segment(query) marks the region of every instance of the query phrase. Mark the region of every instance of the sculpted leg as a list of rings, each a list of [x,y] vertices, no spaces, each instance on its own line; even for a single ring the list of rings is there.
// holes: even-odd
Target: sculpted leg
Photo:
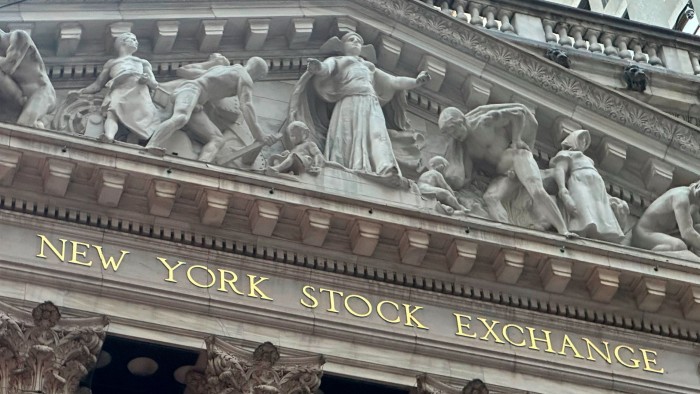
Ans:
[[[176,93],[172,117],[162,123],[153,134],[146,147],[146,149],[154,153],[163,153],[164,149],[162,148],[165,143],[175,131],[182,128],[188,123],[197,103],[199,99],[199,91],[192,89],[188,89]]]
[[[571,235],[557,206],[544,189],[539,168],[536,163],[530,151],[523,149],[514,150],[512,157],[513,163],[513,168],[518,178],[533,200],[533,208],[552,225],[556,228],[559,233],[567,236]]]
[[[24,96],[22,91],[12,78],[0,70],[0,90],[3,96],[15,102],[18,106],[22,106],[24,103]]]
[[[35,127],[43,127],[44,125],[39,119],[54,109],[56,101],[55,93],[52,87],[43,87],[34,92],[30,97],[28,97],[23,109],[17,121],[17,124]]]
[[[187,132],[198,141],[204,144],[199,156],[198,160],[205,162],[212,162],[225,141],[223,135],[219,129],[209,118],[204,111],[193,112],[186,128]]]
[[[104,134],[99,138],[105,142],[112,142],[114,139],[118,130],[118,121],[115,113],[108,110],[104,125]]]
[[[483,196],[484,200],[486,204],[486,208],[490,216],[495,220],[502,223],[510,223],[507,212],[504,207],[502,201],[512,194],[517,188],[519,184],[515,181],[510,179],[506,176],[502,176],[494,179],[489,185]]]
[[[648,231],[638,227],[633,230],[633,238],[632,245],[638,247],[658,252],[671,251],[681,251],[688,250],[688,247],[683,240],[664,233]]]

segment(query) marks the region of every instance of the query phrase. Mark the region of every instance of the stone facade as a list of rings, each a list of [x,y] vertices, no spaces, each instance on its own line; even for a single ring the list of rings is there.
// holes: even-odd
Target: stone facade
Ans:
[[[601,21],[581,11],[549,8],[546,2],[480,1],[355,0],[310,2],[166,1],[62,1],[36,2],[0,9],[5,24],[0,39],[0,99],[4,105],[0,129],[0,226],[4,235],[0,256],[0,297],[9,304],[3,321],[21,341],[7,340],[2,386],[53,393],[75,391],[79,380],[93,367],[106,332],[104,318],[45,323],[16,308],[41,304],[49,319],[60,311],[110,318],[109,334],[201,350],[200,362],[187,374],[187,392],[310,393],[322,388],[323,372],[408,388],[420,393],[612,393],[693,393],[700,387],[700,256],[700,235],[697,231],[700,166],[700,128],[688,121],[698,105],[698,45],[685,35],[615,19]],[[73,363],[57,357],[47,378],[19,380],[17,361],[37,348],[32,338],[53,338],[51,355],[74,335],[82,357]]]

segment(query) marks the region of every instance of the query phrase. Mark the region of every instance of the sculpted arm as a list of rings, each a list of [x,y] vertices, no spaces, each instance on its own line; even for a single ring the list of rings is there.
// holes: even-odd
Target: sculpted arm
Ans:
[[[253,91],[252,82],[243,80],[245,79],[241,76],[238,89],[238,94],[240,109],[244,119],[256,141],[261,142],[266,142],[266,136],[262,131],[257,121],[257,117],[253,105]]]
[[[427,71],[423,71],[415,78],[396,76],[391,78],[392,84],[394,89],[399,90],[409,90],[414,89],[423,85],[428,82],[431,78]]]
[[[335,70],[337,66],[337,61],[333,58],[328,58],[322,62],[316,59],[310,58],[308,61],[308,71],[312,74],[324,77],[330,76]]]
[[[158,87],[158,83],[155,78],[150,62],[146,61],[147,60],[142,60],[143,64],[144,72],[146,79],[146,83],[150,89],[155,89]]]
[[[213,55],[210,59],[204,62],[188,64],[181,67],[176,70],[176,76],[187,79],[195,79],[201,76],[207,71],[213,67],[221,65],[226,66],[230,65],[230,62],[224,56],[218,55]]]
[[[7,48],[5,57],[0,57],[0,69],[9,75],[13,74],[24,58],[31,45],[31,39],[27,33],[20,30],[10,32],[10,39],[8,48]]]
[[[108,81],[110,77],[110,73],[113,62],[112,60],[109,60],[104,66],[101,72],[98,76],[96,80],[91,84],[85,88],[81,89],[80,93],[84,93],[91,94],[98,93],[105,85]]]
[[[682,239],[695,249],[700,249],[700,234],[693,228],[692,214],[689,201],[687,195],[673,195],[672,205],[674,213]]]

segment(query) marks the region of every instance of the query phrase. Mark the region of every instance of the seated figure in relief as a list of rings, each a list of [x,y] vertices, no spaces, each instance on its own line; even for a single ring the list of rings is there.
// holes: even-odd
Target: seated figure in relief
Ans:
[[[0,100],[2,104],[0,120],[15,121],[21,125],[44,128],[41,118],[53,110],[56,104],[56,94],[47,74],[44,63],[36,46],[28,33],[22,30],[7,32],[0,30]]]
[[[417,182],[418,188],[423,196],[435,198],[439,202],[444,213],[450,215],[456,212],[461,212],[465,213],[469,211],[467,208],[460,204],[454,192],[445,179],[443,175],[450,163],[442,156],[435,156],[428,161],[428,170],[419,176]]]
[[[439,127],[442,132],[451,136],[453,141],[448,147],[446,155],[451,165],[445,175],[448,182],[456,191],[471,183],[475,166],[493,178],[490,182],[483,196],[490,217],[505,224],[511,222],[503,203],[514,198],[522,187],[532,199],[532,208],[543,221],[556,228],[560,234],[572,236],[556,204],[549,196],[544,187],[541,173],[531,151],[534,145],[537,129],[537,121],[531,111],[522,104],[514,103],[483,105],[465,114],[452,106],[443,110],[439,118]]]
[[[158,83],[155,79],[150,62],[132,55],[138,48],[138,41],[135,35],[131,33],[123,33],[116,37],[114,46],[119,56],[106,62],[96,81],[79,92],[83,94],[94,94],[99,92],[102,88],[107,87],[108,91],[102,105],[103,111],[107,112],[104,124],[104,133],[100,138],[106,142],[112,142],[117,134],[119,123],[122,124],[141,139],[146,140],[150,138],[154,129],[160,121],[159,111],[152,101],[150,91],[157,88]]]
[[[374,56],[373,46],[363,46],[363,39],[359,34],[351,32],[344,35],[340,41],[337,37],[331,38],[322,49],[343,53],[323,60],[309,59],[308,70],[297,83],[290,101],[289,121],[299,120],[308,125],[311,131],[312,139],[324,152],[325,159],[329,162],[338,163],[344,168],[360,175],[366,175],[379,180],[386,179],[392,184],[394,180],[402,179],[388,127],[404,130],[408,124],[405,113],[406,100],[403,91],[419,87],[430,80],[430,75],[423,71],[415,78],[393,76],[379,69],[372,63]]]
[[[164,144],[176,130],[182,129],[192,138],[204,144],[198,159],[205,162],[213,161],[225,141],[221,131],[203,109],[206,104],[237,96],[241,113],[255,139],[269,145],[277,141],[273,135],[263,133],[260,127],[253,106],[253,92],[254,82],[265,77],[268,71],[267,63],[260,57],[251,57],[244,66],[230,63],[225,57],[219,54],[213,54],[207,62],[186,65],[177,70],[177,75],[185,79],[178,82],[178,86],[169,94],[173,109],[172,116],[157,127],[146,147],[149,152],[160,155],[165,153]]]
[[[632,229],[631,245],[637,247],[659,252],[677,252],[681,255],[686,254],[689,249],[697,254],[700,250],[700,235],[693,224],[699,219],[698,217],[700,206],[700,180],[687,186],[677,187],[670,189],[656,199],[644,212]],[[677,232],[679,237],[672,235]]]
[[[272,164],[267,168],[272,171],[282,173],[291,172],[297,175],[304,172],[312,173],[314,174],[319,172],[324,162],[323,154],[316,145],[315,143],[309,140],[310,131],[304,123],[299,121],[294,121],[289,124],[286,129],[283,136],[283,140],[286,150],[279,154],[271,156],[268,160]]]
[[[573,132],[562,141],[561,150],[550,161],[550,167],[555,169],[554,175],[559,191],[559,197],[566,209],[568,230],[581,236],[618,243],[623,239],[624,235],[614,211],[607,193],[604,181],[594,166],[594,161],[583,153],[589,147],[591,139],[588,130],[578,130]]]

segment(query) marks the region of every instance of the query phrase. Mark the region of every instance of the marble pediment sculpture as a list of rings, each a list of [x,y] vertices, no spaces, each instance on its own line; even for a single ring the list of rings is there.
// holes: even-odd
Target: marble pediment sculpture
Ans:
[[[544,188],[541,172],[532,154],[538,123],[531,111],[522,104],[514,103],[483,105],[466,114],[454,107],[444,109],[439,118],[439,127],[442,132],[450,136],[452,140],[447,149],[447,160],[453,164],[446,172],[446,179],[455,190],[467,186],[477,168],[487,173],[492,178],[483,195],[484,202],[490,218],[503,223],[511,223],[506,206],[507,202],[514,199],[522,189],[532,200],[532,209],[537,217],[555,228],[561,234],[571,236],[560,210]]]
[[[0,30],[0,100],[2,104],[0,111],[0,120],[14,122],[21,125],[44,128],[44,121],[41,119],[56,107],[56,93],[47,73],[43,60],[35,44],[29,34],[22,30],[7,32]]]
[[[346,169],[362,175],[374,177],[378,179],[398,177],[402,175],[393,146],[389,129],[404,130],[409,127],[405,112],[406,102],[404,91],[416,88],[428,82],[431,76],[426,72],[422,72],[415,78],[393,76],[376,67],[371,61],[362,57],[363,52],[370,51],[359,34],[352,32],[344,35],[342,39],[332,38],[326,43],[325,48],[333,47],[343,55],[330,57],[322,61],[309,58],[308,69],[296,85],[290,101],[289,121],[303,121],[311,131],[311,139],[323,151],[326,161],[339,164]]]
[[[594,161],[583,153],[590,145],[590,133],[586,130],[578,130],[573,132],[564,139],[561,144],[562,149],[551,159],[550,166],[556,170],[554,174],[558,189],[558,196],[565,207],[564,211],[566,218],[568,229],[580,236],[618,243],[622,241],[624,234],[621,228],[607,192],[604,181],[595,167]],[[623,209],[618,202],[615,209]]]
[[[700,250],[700,234],[696,227],[700,222],[700,180],[687,186],[676,187],[667,191],[656,199],[643,213],[632,229],[631,245],[637,247],[675,256],[689,258],[700,262],[700,259],[691,253],[699,254]]]

